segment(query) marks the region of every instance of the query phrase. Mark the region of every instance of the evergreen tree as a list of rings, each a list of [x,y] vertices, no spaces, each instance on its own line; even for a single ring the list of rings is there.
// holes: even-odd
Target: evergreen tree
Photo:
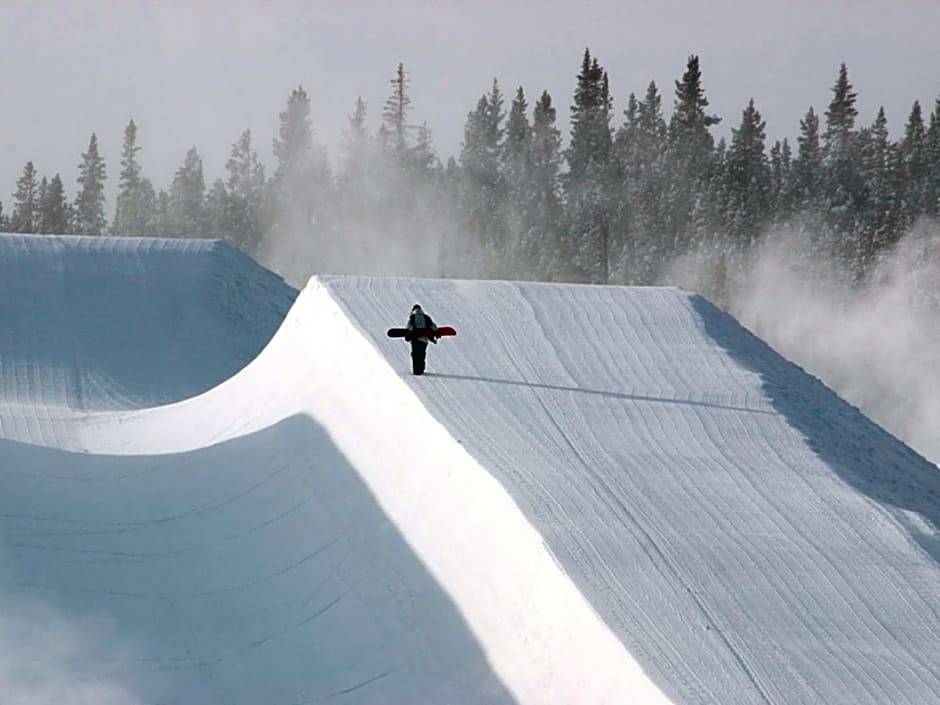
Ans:
[[[210,193],[211,199],[207,206],[212,214],[212,219],[219,234],[247,253],[255,255],[260,244],[264,229],[263,214],[266,179],[264,167],[251,143],[251,131],[246,128],[234,144],[226,164],[227,178],[225,183],[214,183]]]
[[[520,204],[524,202],[529,178],[529,171],[531,128],[527,115],[528,105],[523,89],[520,85],[511,104],[505,127],[505,138],[502,148],[502,170],[505,177],[508,195],[512,203]]]
[[[242,247],[235,239],[234,230],[238,217],[234,212],[234,200],[229,193],[222,179],[216,179],[208,191],[205,197],[203,212],[205,236],[218,239],[224,239],[237,246]]]
[[[653,284],[667,256],[664,241],[665,194],[668,190],[666,175],[666,154],[668,142],[668,128],[662,113],[662,97],[655,82],[650,82],[643,100],[639,101],[631,94],[625,113],[625,122],[617,133],[615,144],[621,184],[617,200],[621,205],[617,212],[615,233],[621,244],[616,269],[621,272],[620,279],[624,283]]]
[[[74,229],[77,234],[86,235],[101,235],[105,233],[107,225],[105,214],[105,198],[104,187],[106,176],[105,162],[99,154],[97,136],[92,132],[87,151],[82,154],[82,161],[79,166],[79,176],[77,180],[79,188],[74,207]]]
[[[184,237],[203,237],[206,233],[205,192],[205,184],[202,161],[195,146],[189,149],[182,164],[176,171],[169,191],[168,214],[171,235]]]
[[[503,270],[499,275],[509,278],[517,278],[521,273],[524,256],[522,249],[524,234],[530,224],[531,190],[531,150],[532,128],[527,117],[528,105],[523,88],[519,86],[511,104],[505,127],[505,138],[502,146],[501,165],[505,187],[505,203],[506,211],[504,219],[510,239],[510,244],[507,250]]]
[[[402,63],[399,62],[394,79],[389,80],[393,87],[393,93],[387,100],[383,109],[383,124],[391,141],[391,147],[400,154],[404,154],[408,146],[408,134],[410,127],[407,120],[411,104],[411,100],[407,91],[409,81]]]
[[[115,218],[112,227],[112,233],[121,236],[142,236],[148,233],[148,228],[153,215],[146,211],[144,180],[141,175],[141,169],[136,156],[140,149],[137,143],[137,126],[132,118],[125,127],[123,140],[118,194],[116,200]]]
[[[21,233],[39,233],[40,210],[39,205],[39,184],[37,180],[37,174],[32,161],[26,163],[20,178],[16,182],[16,190],[13,196],[13,209],[10,219],[10,227],[12,232]]]
[[[48,234],[67,234],[70,230],[70,209],[60,175],[56,174],[49,182],[40,202],[42,227],[41,232]]]
[[[940,215],[940,98],[938,98],[931,116],[927,133],[929,171],[930,177],[928,181],[927,213],[935,217]]]
[[[367,107],[361,96],[358,96],[352,114],[347,118],[348,123],[343,148],[345,156],[339,176],[340,180],[344,187],[348,187],[353,182],[360,181],[368,167],[368,163],[371,158],[371,139],[366,125]]]
[[[541,279],[551,278],[552,274],[562,270],[562,262],[555,260],[560,254],[559,242],[561,235],[562,210],[560,173],[562,164],[561,134],[556,125],[557,116],[550,94],[544,90],[534,106],[529,155],[531,199],[527,214],[527,227],[522,236],[520,255],[523,266],[522,274]]]
[[[800,134],[798,138],[798,151],[793,166],[792,194],[791,198],[796,209],[807,210],[819,208],[823,201],[823,161],[819,127],[819,119],[811,106],[800,123]]]
[[[286,110],[280,113],[279,133],[273,144],[277,164],[270,186],[271,193],[272,223],[269,231],[275,239],[292,238],[294,256],[288,261],[275,263],[289,276],[306,277],[316,268],[322,269],[324,252],[336,245],[329,241],[328,215],[332,206],[332,186],[330,170],[325,151],[315,143],[310,115],[310,100],[303,88],[298,86],[289,96]]]
[[[788,141],[785,137],[782,142],[776,141],[770,151],[770,177],[769,214],[773,222],[780,222],[786,220],[793,212],[792,192],[793,172],[793,161],[791,149]]]
[[[860,251],[857,229],[857,215],[863,194],[859,169],[858,146],[858,136],[854,128],[857,112],[855,105],[857,97],[849,81],[846,65],[842,63],[836,82],[832,89],[833,97],[826,112],[826,128],[822,138],[823,156],[826,177],[824,182],[827,199],[828,247],[845,271],[853,275],[859,274],[861,265],[856,256]]]
[[[900,152],[903,166],[904,204],[905,223],[909,226],[920,216],[928,212],[931,188],[930,159],[928,138],[919,101],[915,101],[911,110],[900,145]]]
[[[464,139],[460,155],[461,177],[461,205],[469,232],[473,233],[483,250],[486,261],[481,263],[483,271],[491,273],[499,269],[499,262],[503,255],[504,231],[502,219],[504,196],[504,184],[500,166],[503,131],[503,98],[498,82],[495,78],[490,93],[480,97],[475,110],[468,114],[464,130]]]
[[[765,151],[766,124],[751,99],[743,112],[740,126],[732,131],[732,138],[725,165],[727,206],[726,216],[729,233],[737,247],[749,248],[756,241],[760,225],[767,219],[771,186],[771,174]]]
[[[409,150],[409,171],[416,179],[418,183],[425,183],[432,178],[438,165],[438,159],[434,148],[432,131],[426,121],[425,122],[417,127],[414,145]]]
[[[567,250],[572,267],[571,276],[578,280],[604,284],[610,280],[610,233],[612,210],[611,197],[613,135],[610,126],[612,106],[607,73],[586,48],[583,57],[571,110],[571,136],[566,154],[568,169],[564,182],[569,219],[569,240]]]
[[[49,188],[49,181],[47,177],[43,176],[37,189],[36,196],[36,215],[35,219],[36,227],[35,233],[46,233],[44,221],[44,205],[46,201]]]
[[[277,163],[274,180],[284,199],[289,200],[299,194],[308,183],[313,151],[313,132],[310,117],[310,103],[309,98],[303,87],[299,86],[289,96],[286,110],[280,113],[279,137],[274,139],[273,148]]]
[[[881,107],[873,124],[860,137],[861,169],[864,192],[864,206],[858,215],[860,224],[859,251],[855,256],[863,268],[870,266],[877,255],[895,242],[900,235],[902,214],[899,201],[901,171],[898,150],[890,140],[885,112]]]
[[[857,112],[855,106],[857,95],[848,79],[847,66],[843,63],[840,67],[836,82],[832,89],[833,97],[825,114],[826,118],[826,129],[823,136],[824,154],[825,159],[831,163],[846,160],[854,154],[853,133]]]
[[[721,121],[719,117],[707,114],[706,110],[708,103],[702,83],[702,75],[698,57],[693,55],[688,58],[686,69],[681,79],[675,83],[675,96],[674,109],[669,126],[670,145],[668,227],[673,252],[678,253],[688,248],[694,239],[692,231],[701,229],[705,224],[701,222],[703,204],[707,196],[714,167],[714,140],[708,129]]]

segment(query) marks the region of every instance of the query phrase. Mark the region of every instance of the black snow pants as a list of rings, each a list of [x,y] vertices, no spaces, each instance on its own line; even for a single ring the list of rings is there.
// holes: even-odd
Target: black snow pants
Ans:
[[[411,352],[413,372],[414,375],[423,375],[425,368],[426,354],[428,343],[421,340],[413,340],[411,343]]]

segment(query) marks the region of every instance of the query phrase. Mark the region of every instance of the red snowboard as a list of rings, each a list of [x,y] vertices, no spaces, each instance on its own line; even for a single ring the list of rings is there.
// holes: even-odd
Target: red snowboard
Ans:
[[[405,328],[389,328],[386,336],[395,338],[399,337],[409,341],[413,338],[422,337],[432,337],[432,335],[436,337],[454,336],[457,334],[455,328],[448,326],[439,326],[434,332],[429,329],[423,329],[415,331],[410,331]]]

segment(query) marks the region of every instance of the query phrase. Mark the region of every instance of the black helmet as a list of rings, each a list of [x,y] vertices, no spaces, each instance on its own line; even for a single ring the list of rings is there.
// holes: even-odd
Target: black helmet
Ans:
[[[413,312],[422,310],[420,304],[416,304],[418,303],[414,304],[411,310]]]

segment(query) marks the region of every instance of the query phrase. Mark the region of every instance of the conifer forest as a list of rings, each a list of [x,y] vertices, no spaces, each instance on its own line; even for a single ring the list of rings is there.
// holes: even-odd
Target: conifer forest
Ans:
[[[207,184],[197,146],[190,148],[169,184],[154,184],[142,171],[139,153],[146,150],[146,136],[133,119],[126,124],[118,164],[106,164],[94,133],[80,152],[78,182],[66,185],[58,173],[41,174],[30,160],[24,166],[6,207],[0,206],[0,230],[17,233],[66,233],[96,236],[221,237],[298,284],[317,272],[465,278],[490,278],[640,285],[684,283],[681,262],[695,260],[696,286],[721,304],[756,247],[785,233],[788,251],[802,267],[851,286],[867,281],[904,235],[922,229],[934,240],[940,200],[940,97],[931,105],[912,104],[899,139],[890,138],[885,111],[860,117],[847,65],[836,70],[828,105],[809,107],[788,138],[769,145],[760,107],[745,97],[739,116],[711,115],[700,60],[693,54],[672,87],[649,86],[629,95],[622,110],[615,110],[608,74],[596,56],[585,50],[579,67],[572,66],[574,92],[560,101],[546,92],[527,94],[522,87],[508,90],[495,78],[466,114],[460,153],[443,159],[436,153],[431,125],[413,123],[408,71],[401,64],[391,74],[387,101],[375,109],[360,98],[351,107],[341,149],[328,155],[311,121],[311,97],[301,85],[288,92],[268,159],[248,129],[235,137],[223,177]],[[730,139],[716,139],[712,130],[722,121],[732,122]],[[116,182],[114,204],[106,203],[106,180]]]

